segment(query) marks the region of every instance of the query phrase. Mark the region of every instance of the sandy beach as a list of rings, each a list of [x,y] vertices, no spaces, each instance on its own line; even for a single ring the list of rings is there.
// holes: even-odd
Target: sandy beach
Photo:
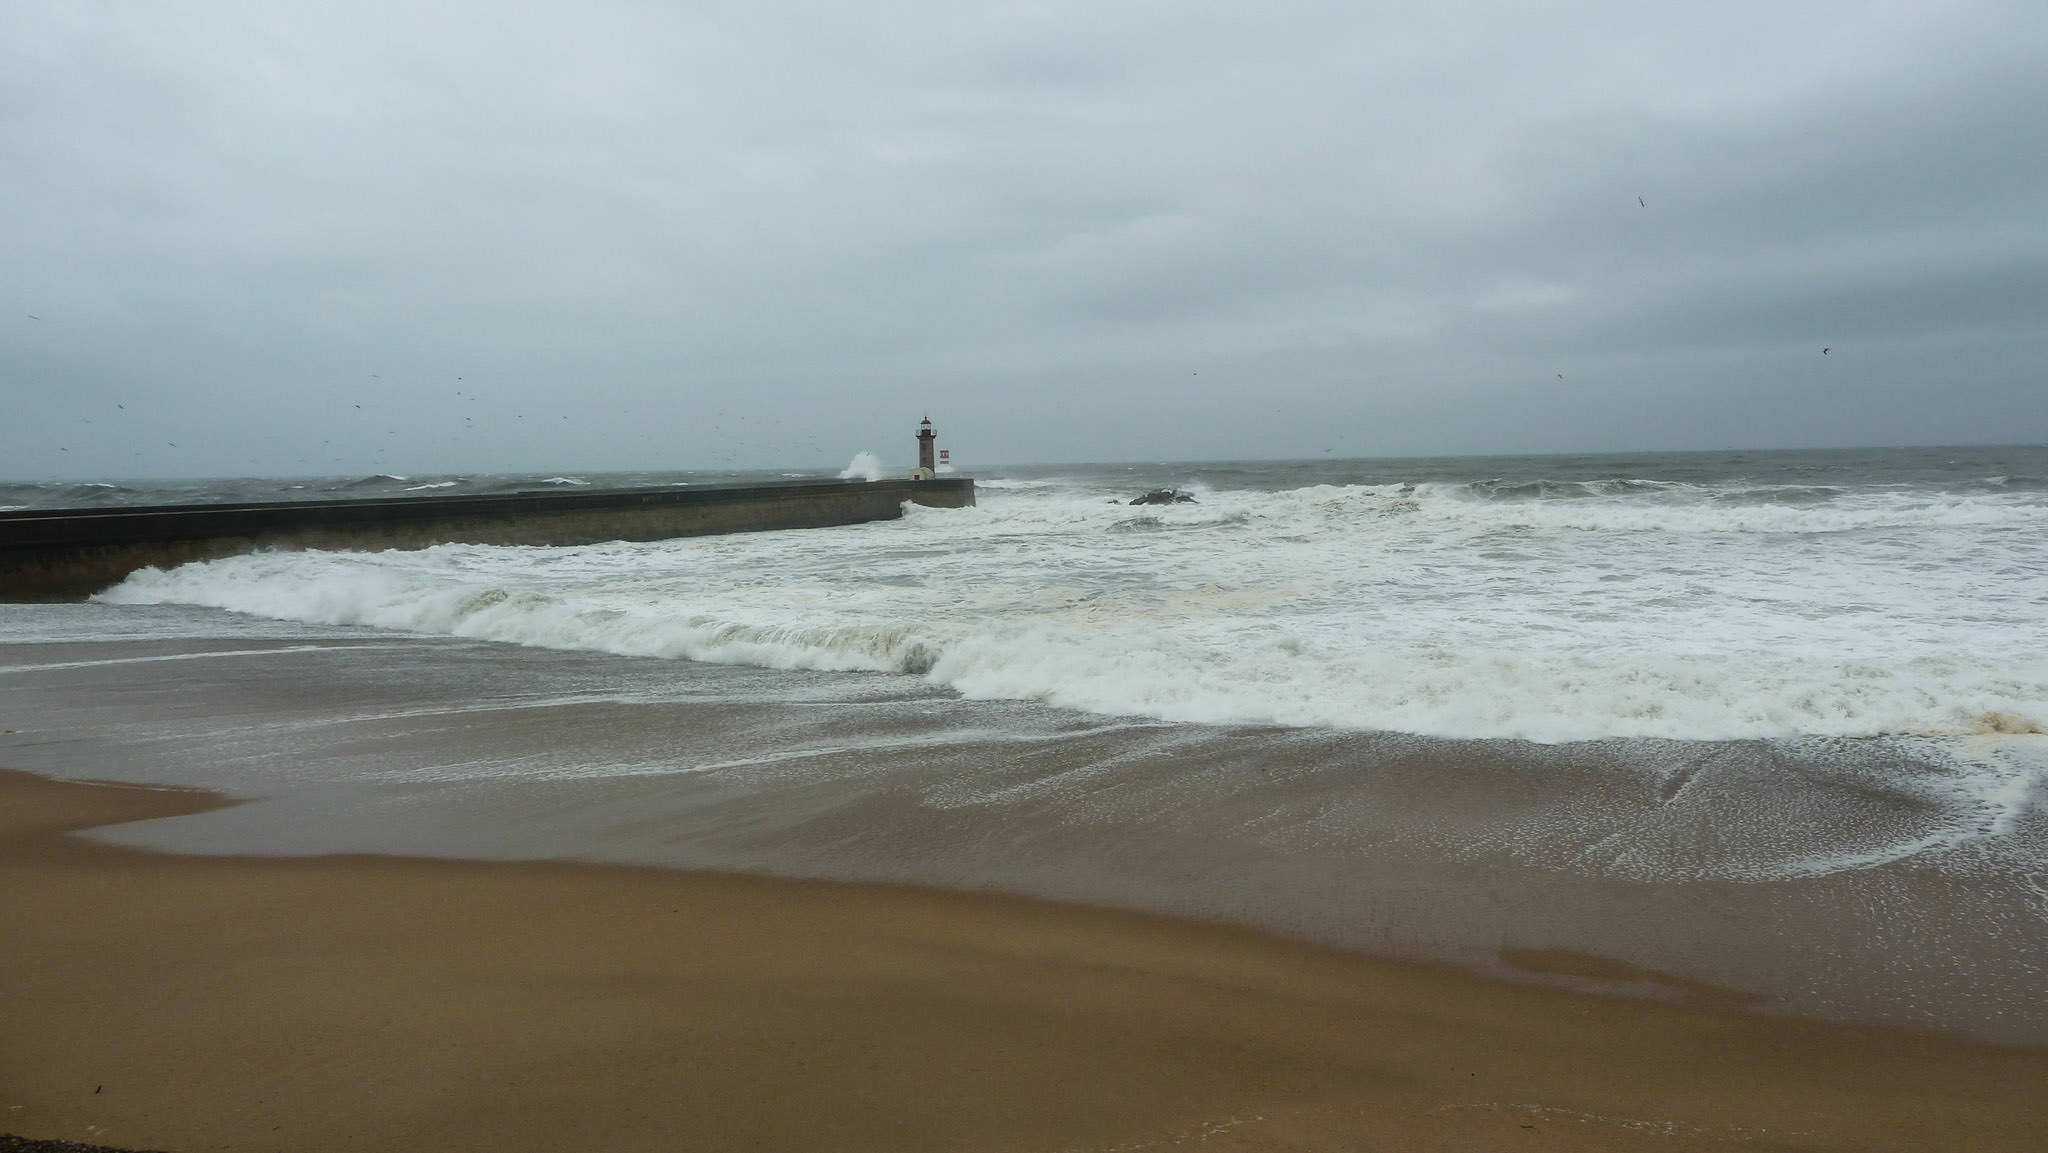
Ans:
[[[623,867],[338,857],[273,859],[167,856],[89,843],[66,831],[216,807],[212,794],[0,775],[1,1083],[9,1133],[170,1150],[475,1149],[1130,1150],[1192,1144],[1211,1149],[2033,1149],[2048,1118],[2048,1053],[1919,1034],[1766,1016],[1698,984],[1665,981],[1658,999],[1629,999],[1499,982],[1444,967],[1373,959],[1226,928],[1009,898],[898,887],[793,882]],[[1594,959],[1529,953],[1512,964],[1610,977]]]

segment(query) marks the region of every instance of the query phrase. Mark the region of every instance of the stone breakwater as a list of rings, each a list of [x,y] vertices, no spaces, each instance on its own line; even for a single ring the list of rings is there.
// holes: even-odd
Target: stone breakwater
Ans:
[[[698,535],[845,525],[899,518],[905,501],[936,507],[966,507],[976,503],[973,479],[953,477],[924,480],[816,481],[617,490],[246,504],[210,504],[137,508],[28,510],[0,514],[0,601],[83,599],[147,566],[164,567],[269,548],[372,550],[422,548],[444,543],[508,545],[576,545],[615,540],[644,541]]]

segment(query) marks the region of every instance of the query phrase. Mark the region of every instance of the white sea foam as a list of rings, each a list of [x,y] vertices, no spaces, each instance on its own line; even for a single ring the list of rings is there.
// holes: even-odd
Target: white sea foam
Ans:
[[[203,604],[283,619],[388,627],[533,645],[798,669],[868,670],[921,676],[972,697],[1033,700],[1090,711],[1183,721],[1318,726],[1551,741],[1614,737],[1702,739],[1899,734],[2029,733],[2048,724],[2048,508],[2038,495],[1851,492],[1808,503],[1745,503],[1713,490],[1670,484],[1564,497],[1502,498],[1477,485],[1317,486],[1270,493],[1201,490],[1196,504],[1130,507],[1083,483],[986,484],[978,508],[906,510],[904,520],[855,528],[559,549],[444,546],[419,552],[259,554],[134,575],[106,600]]]
[[[422,491],[453,487],[463,482],[454,480],[439,482],[433,482],[417,485],[409,486],[403,491]]]
[[[1751,881],[1817,877],[1874,868],[1918,857],[1941,857],[1954,861],[1958,852],[1972,849],[2025,856],[2032,850],[2009,841],[2028,812],[2041,805],[2044,785],[2048,785],[2048,740],[2019,737],[1951,739],[1937,748],[1922,744],[1913,774],[1889,777],[1888,786],[1918,797],[1921,828],[1894,837],[1874,836],[1853,827],[1830,829],[1780,856],[1758,855],[1725,864],[1717,873]]]

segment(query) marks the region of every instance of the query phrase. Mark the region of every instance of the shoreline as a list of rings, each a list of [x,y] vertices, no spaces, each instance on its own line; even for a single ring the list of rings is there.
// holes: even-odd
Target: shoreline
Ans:
[[[1339,1148],[1357,1141],[1445,1149],[2031,1148],[2048,1117],[2048,1050],[1755,1013],[1707,988],[1650,1001],[1500,981],[1443,965],[1371,957],[1230,927],[1015,897],[890,885],[786,880],[617,865],[366,857],[257,858],[161,855],[69,836],[74,830],[219,808],[219,795],[151,786],[92,784],[0,771],[0,922],[11,926],[0,978],[10,1028],[0,1038],[1,1132],[143,1149],[554,1148],[1138,1149],[1199,1140],[1210,1149]],[[1563,976],[1660,982],[1657,974],[1531,950],[1510,963]]]
[[[769,670],[244,619],[206,609],[30,606],[9,618],[0,764],[53,776],[212,788],[250,802],[182,818],[105,828],[90,839],[133,848],[267,857],[343,854],[520,861],[564,860],[988,891],[1236,925],[1370,955],[1440,961],[1491,976],[1594,990],[1645,991],[1626,969],[1550,972],[1513,963],[1520,950],[1595,959],[1766,998],[1769,1011],[2031,1045],[2048,1044],[2048,1004],[2037,996],[2045,923],[2030,884],[2047,826],[2016,808],[2025,763],[1965,771],[1904,748],[1617,742],[1556,746],[1337,732],[1134,723],[1026,703],[964,699],[902,677]],[[2011,828],[1985,832],[1984,789],[2004,789]]]

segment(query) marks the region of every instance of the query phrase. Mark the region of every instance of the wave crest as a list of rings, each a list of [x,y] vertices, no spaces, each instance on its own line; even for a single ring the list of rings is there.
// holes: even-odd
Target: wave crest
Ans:
[[[1531,631],[1517,636],[1474,621],[1461,639],[1448,629],[1396,632],[1369,615],[1341,629],[1301,607],[1301,591],[1241,584],[1130,582],[1088,593],[982,571],[979,585],[839,573],[741,586],[726,572],[703,572],[708,553],[670,542],[570,551],[447,545],[410,554],[267,553],[137,573],[100,598],[117,603],[188,603],[311,623],[373,626],[538,646],[791,669],[915,674],[974,698],[1031,700],[1103,713],[1202,723],[1307,726],[1553,742],[1602,738],[1740,739],[1765,737],[1999,733],[2034,739],[2041,700],[2048,700],[2048,660],[1980,666],[1941,657],[1876,659],[1852,651],[1821,657],[1760,642],[1718,647]],[[724,537],[717,546],[734,575],[763,570],[746,541]],[[1187,547],[1213,548],[1199,535]]]

